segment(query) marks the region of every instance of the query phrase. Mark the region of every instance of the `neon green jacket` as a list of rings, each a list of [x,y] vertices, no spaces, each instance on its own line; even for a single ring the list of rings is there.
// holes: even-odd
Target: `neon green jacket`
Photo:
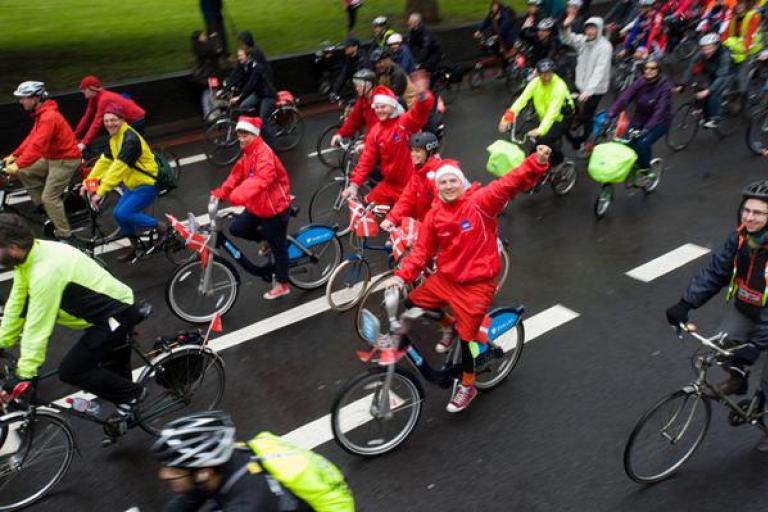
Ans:
[[[104,321],[133,304],[134,300],[131,288],[116,279],[97,263],[78,250],[64,243],[40,240],[35,240],[24,263],[15,268],[13,286],[5,306],[0,331],[0,349],[12,348],[21,337],[20,355],[16,372],[20,378],[31,378],[37,375],[38,368],[44,363],[48,341],[56,323],[74,329],[84,329],[96,322]]]
[[[522,111],[532,98],[533,105],[540,121],[538,128],[541,136],[547,134],[554,123],[563,119],[562,109],[564,105],[574,106],[568,87],[564,81],[554,73],[552,79],[548,85],[544,85],[539,77],[534,78],[526,87],[509,109],[517,116]]]

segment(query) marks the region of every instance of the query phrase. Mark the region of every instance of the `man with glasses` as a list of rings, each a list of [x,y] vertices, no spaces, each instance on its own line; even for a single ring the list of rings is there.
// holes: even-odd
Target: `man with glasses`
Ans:
[[[609,110],[607,117],[609,123],[623,111],[627,110],[634,101],[635,107],[634,115],[630,123],[631,128],[640,132],[638,136],[632,138],[630,145],[638,154],[637,164],[641,170],[649,170],[652,157],[652,145],[668,132],[671,122],[671,97],[672,85],[668,78],[662,76],[659,61],[651,59],[644,64],[643,75],[637,79],[626,89],[622,93]]]
[[[733,77],[730,52],[726,47],[720,44],[720,36],[715,33],[708,33],[701,37],[699,41],[700,50],[690,63],[675,91],[680,93],[686,85],[692,84],[694,75],[696,75],[697,85],[696,99],[703,103],[704,112],[706,121],[701,125],[705,128],[715,128],[719,125],[723,93]]]
[[[744,395],[748,389],[748,371],[744,368],[754,364],[762,351],[768,349],[768,278],[768,180],[752,183],[743,189],[740,213],[740,226],[730,234],[722,247],[713,253],[710,263],[699,271],[690,281],[679,302],[667,309],[667,320],[674,326],[687,323],[689,311],[702,306],[727,286],[728,290],[726,297],[730,304],[718,331],[728,334],[727,340],[737,344],[750,343],[747,347],[737,350],[735,356],[723,366],[731,376],[719,385],[719,390],[726,395]],[[768,363],[763,368],[760,384],[760,388],[764,395],[768,394]],[[758,451],[768,454],[768,434],[755,446]]]

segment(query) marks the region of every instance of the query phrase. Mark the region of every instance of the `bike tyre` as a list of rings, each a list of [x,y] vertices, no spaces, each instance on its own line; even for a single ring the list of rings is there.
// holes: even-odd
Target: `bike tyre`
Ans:
[[[199,281],[202,268],[202,261],[198,259],[177,267],[167,282],[165,296],[166,302],[173,313],[181,319],[191,323],[206,323],[211,321],[217,312],[223,317],[236,302],[240,287],[240,280],[236,269],[226,260],[216,258],[208,263],[215,266],[213,272],[220,271],[226,280],[225,286],[229,289],[228,295],[221,306],[210,308],[203,314],[193,313],[184,310],[177,299],[176,294],[184,294],[178,283],[191,277]],[[192,273],[198,274],[192,277]]]

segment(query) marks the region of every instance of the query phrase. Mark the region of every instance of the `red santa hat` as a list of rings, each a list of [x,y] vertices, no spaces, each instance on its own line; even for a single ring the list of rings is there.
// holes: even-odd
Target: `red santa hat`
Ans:
[[[239,116],[236,126],[236,131],[244,131],[250,133],[254,135],[259,136],[263,124],[262,120],[258,117]]]
[[[391,117],[396,117],[402,114],[404,110],[397,97],[392,90],[385,86],[379,85],[372,90],[373,100],[371,104],[373,108],[377,105],[387,105],[393,107],[395,110]]]

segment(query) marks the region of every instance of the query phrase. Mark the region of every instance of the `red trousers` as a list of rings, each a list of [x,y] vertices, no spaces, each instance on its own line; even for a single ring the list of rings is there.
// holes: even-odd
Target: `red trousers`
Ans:
[[[408,297],[409,301],[419,307],[427,309],[440,309],[449,305],[456,319],[456,329],[461,339],[465,341],[471,341],[476,339],[479,328],[490,306],[495,293],[496,283],[495,279],[491,279],[472,283],[455,283],[444,277],[439,271],[428,277],[426,281],[411,292]]]
[[[393,206],[397,201],[402,193],[404,187],[396,187],[384,181],[380,181],[364,198],[366,203],[374,203],[380,205],[386,205]]]

